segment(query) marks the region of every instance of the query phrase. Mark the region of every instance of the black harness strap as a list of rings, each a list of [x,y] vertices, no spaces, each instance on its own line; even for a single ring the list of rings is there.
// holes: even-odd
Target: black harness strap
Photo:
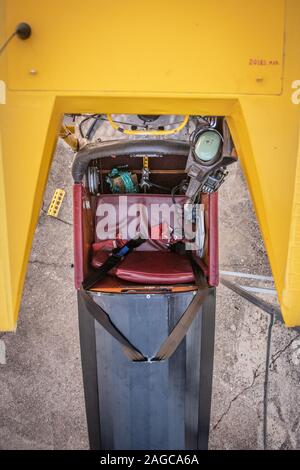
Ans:
[[[128,340],[117,328],[111,321],[109,316],[92,298],[85,290],[81,287],[79,291],[79,298],[84,304],[88,312],[101,324],[103,328],[117,340],[122,346],[125,354],[130,360],[135,361],[145,361],[147,360],[140,351],[133,346]]]
[[[155,356],[152,360],[157,361],[165,360],[169,359],[176,350],[186,335],[195,318],[208,294],[209,288],[200,268],[198,264],[194,259],[192,255],[188,255],[193,269],[196,283],[198,287],[198,291],[189,305],[175,326],[170,334],[164,342]]]
[[[93,299],[87,291],[98,282],[104,279],[109,271],[120,263],[124,257],[146,241],[140,238],[128,241],[123,247],[113,250],[112,254],[107,259],[97,271],[93,272],[83,281],[82,286],[79,291],[79,297],[84,304],[89,313],[102,325],[105,330],[109,333],[122,345],[125,354],[131,361],[143,361],[147,360],[139,350],[135,348],[121,332],[117,328],[111,321],[109,316]]]
[[[107,259],[97,270],[88,275],[86,279],[82,282],[83,289],[88,290],[94,286],[98,282],[104,279],[109,271],[118,265],[122,261],[123,257],[131,252],[147,240],[139,238],[137,239],[133,239],[127,242],[123,247],[119,248],[113,250],[111,255]]]
[[[118,265],[124,257],[145,241],[144,239],[137,239],[128,241],[122,248],[114,250],[103,265],[99,269],[88,276],[84,281],[79,291],[79,297],[88,311],[103,327],[110,334],[122,345],[125,354],[131,361],[147,361],[148,359],[136,348],[126,338],[111,321],[109,316],[93,299],[87,290],[103,279],[111,269]],[[198,264],[194,259],[192,255],[186,253],[190,260],[194,272],[195,280],[198,290],[193,299],[167,338],[162,345],[152,361],[159,361],[169,359],[176,350],[187,333],[201,306],[208,295],[209,289],[207,282]]]

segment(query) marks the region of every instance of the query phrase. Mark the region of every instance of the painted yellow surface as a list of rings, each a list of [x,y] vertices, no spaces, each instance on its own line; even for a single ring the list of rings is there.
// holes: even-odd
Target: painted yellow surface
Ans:
[[[6,31],[11,31],[21,18],[33,26],[33,37],[30,43],[12,43],[8,57],[8,80],[10,88],[15,90],[114,91],[130,92],[195,93],[280,93],[281,85],[284,33],[284,0],[208,0],[162,0],[153,0],[149,2],[138,0],[116,0],[112,2],[101,0],[56,0],[39,2],[35,0],[7,0]],[[273,66],[253,65],[255,61],[273,61]],[[265,80],[263,84],[256,81],[258,67]],[[29,68],[38,73],[34,77],[28,73]]]
[[[63,113],[94,113],[185,114],[226,115],[233,135],[251,193],[270,261],[285,321],[288,326],[300,325],[300,190],[299,105],[292,103],[292,93],[300,97],[291,84],[300,78],[299,29],[300,5],[299,0],[222,0],[189,0],[185,2],[174,0],[143,2],[133,0],[109,2],[102,0],[40,2],[36,0],[0,0],[0,42],[6,38],[20,21],[29,21],[33,30],[32,37],[24,42],[15,37],[0,58],[0,78],[6,85],[6,103],[0,105],[0,330],[15,329],[30,249],[50,165]]]
[[[55,190],[55,191],[49,207],[47,213],[48,216],[57,217],[58,217],[59,213],[65,194],[65,190],[59,188]]]

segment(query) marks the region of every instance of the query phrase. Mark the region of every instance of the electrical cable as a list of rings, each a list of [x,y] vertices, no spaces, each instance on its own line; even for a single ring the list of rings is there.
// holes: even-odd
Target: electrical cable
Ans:
[[[84,119],[80,122],[79,127],[80,134],[82,138],[86,138],[83,133],[82,126],[84,123],[93,118],[99,120],[109,122],[109,119],[105,118],[98,114],[93,114],[89,115],[85,114],[66,114],[66,116],[75,117],[84,117]],[[114,123],[132,126],[133,124],[125,121],[114,120]],[[145,129],[149,129],[147,125],[138,124],[134,124],[135,126],[139,128]],[[177,122],[172,123],[168,124],[165,124],[165,127],[172,125],[177,125],[181,124],[182,120]]]
[[[185,179],[183,179],[180,183],[172,188],[171,191],[172,202],[175,204],[176,204],[175,196],[176,194],[179,190],[184,191],[185,185],[187,185],[188,181]]]
[[[6,48],[10,42],[14,37],[14,35],[15,37],[17,33],[15,30],[6,40],[0,47],[0,54],[2,54],[2,53]]]
[[[177,192],[177,191],[181,189],[181,184],[180,184],[176,185],[176,186],[172,188],[171,193],[172,200],[173,204],[176,204],[175,196]]]
[[[19,24],[18,24],[15,30],[5,41],[0,47],[0,55],[2,54],[8,45],[15,36],[17,36],[21,39],[23,40],[28,39],[31,35],[32,30],[30,25],[26,23],[21,23]]]
[[[149,181],[149,185],[157,189],[161,189],[162,190],[167,191],[169,192],[170,190],[171,189],[166,187],[150,182]]]
[[[96,114],[92,114],[94,115],[89,115],[82,120],[79,124],[79,131],[82,138],[85,138],[84,133],[83,135],[82,125],[89,120],[93,118],[95,118],[100,115]]]
[[[79,127],[79,131],[82,138],[86,138],[84,135],[82,128],[82,125],[89,120],[93,118],[97,120],[99,120],[108,122],[110,121],[106,118],[105,118],[98,114],[88,115],[80,115],[80,114],[76,116],[85,116],[85,118],[80,122]],[[132,125],[132,123],[125,122],[121,121],[114,121],[119,124]],[[139,127],[143,127],[141,128],[147,127],[142,125],[137,125]]]
[[[98,128],[98,124],[100,120],[96,117],[88,129],[86,133],[86,138],[87,140],[91,140],[95,134]]]

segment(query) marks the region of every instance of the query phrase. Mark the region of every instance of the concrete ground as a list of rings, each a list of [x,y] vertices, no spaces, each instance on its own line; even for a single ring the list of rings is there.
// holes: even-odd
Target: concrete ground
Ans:
[[[17,332],[0,335],[0,449],[88,449],[84,404],[77,320],[76,296],[73,288],[72,219],[72,191],[70,169],[73,154],[63,143],[59,143],[52,166],[44,199],[44,211],[48,208],[54,191],[57,187],[66,189],[66,196],[58,220],[48,217],[45,212],[41,211],[30,259]],[[210,443],[210,449],[262,449],[263,390],[268,316],[221,285],[217,294],[216,345]],[[269,380],[268,447],[274,449],[300,449],[300,370],[300,335],[293,330],[289,330],[277,322],[273,328],[273,336]],[[267,258],[241,170],[237,165],[231,168],[230,176],[220,192],[220,260],[222,269],[269,275],[270,271]],[[271,302],[277,301],[269,294],[265,299]]]

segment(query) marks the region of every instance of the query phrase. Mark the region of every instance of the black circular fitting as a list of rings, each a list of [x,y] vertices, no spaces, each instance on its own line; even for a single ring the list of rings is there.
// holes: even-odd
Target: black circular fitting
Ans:
[[[138,116],[142,121],[147,122],[153,122],[157,120],[160,116],[161,115],[138,115]]]
[[[32,31],[31,26],[27,23],[23,22],[19,24],[18,24],[16,28],[16,33],[19,38],[23,40],[28,39],[31,35]]]

